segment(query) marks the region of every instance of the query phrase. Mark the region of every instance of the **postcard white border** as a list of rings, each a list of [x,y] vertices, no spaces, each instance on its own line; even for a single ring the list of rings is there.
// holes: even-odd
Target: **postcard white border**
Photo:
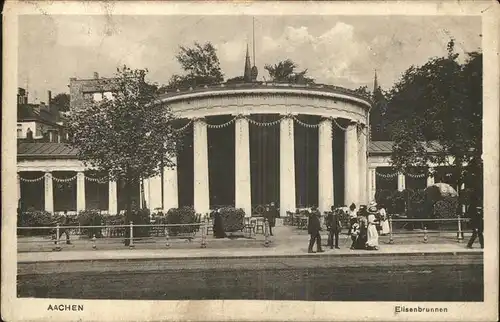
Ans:
[[[396,320],[431,321],[489,321],[498,319],[498,248],[499,142],[499,74],[498,53],[500,5],[495,1],[456,2],[452,1],[420,2],[376,2],[372,1],[320,3],[286,2],[195,2],[46,2],[36,1],[19,3],[10,0],[4,8],[4,56],[2,121],[2,318],[11,321],[27,320],[38,321],[52,320],[57,321],[131,321],[180,320],[203,321],[308,321],[355,320],[392,321]],[[219,15],[223,14],[240,15],[304,15],[313,15],[482,15],[484,66],[484,137],[485,242],[484,259],[485,301],[481,303],[443,302],[361,302],[323,302],[277,301],[172,301],[78,300],[16,299],[16,200],[12,196],[16,182],[16,143],[15,132],[17,80],[17,16],[23,14],[101,14],[114,15],[121,14],[144,15]],[[448,313],[394,313],[397,305],[411,307],[447,307]],[[84,304],[84,312],[47,312],[48,304]]]

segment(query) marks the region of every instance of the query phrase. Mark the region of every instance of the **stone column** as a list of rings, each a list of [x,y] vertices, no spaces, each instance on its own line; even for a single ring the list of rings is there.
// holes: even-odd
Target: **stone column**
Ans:
[[[21,182],[20,175],[21,174],[17,173],[17,187],[16,192],[17,190],[17,196],[16,200],[19,204],[19,199],[21,199]]]
[[[116,215],[118,211],[117,191],[117,182],[115,181],[109,181],[109,193],[108,197],[109,201],[108,206],[108,214],[111,215]]]
[[[145,205],[148,209],[152,208],[150,206],[151,202],[150,189],[150,180],[149,178],[147,179],[143,179],[144,198]]]
[[[251,191],[250,159],[250,150],[249,127],[248,120],[242,117],[238,117],[235,123],[235,208],[242,208],[245,212],[245,217],[250,217],[252,214]]]
[[[147,204],[147,207],[151,210],[149,211],[153,211],[158,208],[162,208],[162,188],[161,175],[159,174],[155,176],[148,179],[149,183],[149,204]]]
[[[348,207],[351,203],[355,203],[359,207],[359,170],[358,155],[359,153],[358,148],[357,123],[350,123],[345,132],[345,155],[344,159],[345,179],[344,187],[345,191],[344,196],[344,202]]]
[[[85,210],[86,206],[85,187],[85,176],[83,171],[79,171],[78,173],[77,171],[77,202],[76,207],[77,212],[79,212]]]
[[[427,178],[427,187],[428,187],[434,184],[435,183],[435,179],[434,176],[432,176],[428,175]]]
[[[45,195],[44,201],[45,205],[45,211],[52,213],[53,213],[54,209],[53,190],[53,180],[52,173],[50,172],[46,172],[45,175],[44,189]]]
[[[402,173],[398,173],[398,177],[397,181],[398,187],[398,191],[402,191],[405,190],[406,186],[405,181],[405,175]]]
[[[195,120],[193,125],[194,127],[193,131],[194,165],[194,208],[196,213],[205,214],[209,212],[209,184],[208,161],[208,149],[207,126],[204,120]]]
[[[363,126],[358,132],[359,152],[359,185],[359,199],[361,204],[368,204],[368,188],[367,183],[368,179],[367,170],[367,136],[366,134],[367,128]]]
[[[376,168],[370,168],[369,170],[368,187],[369,187],[367,191],[369,192],[369,201],[371,201],[375,200],[376,188]]]
[[[164,187],[163,194],[163,210],[165,214],[169,209],[174,208],[178,208],[178,186],[177,163],[177,159],[175,155],[170,158],[175,165],[173,168],[164,167],[163,174],[163,178],[164,182],[163,183]]]
[[[320,122],[318,133],[319,139],[318,173],[318,208],[320,212],[329,211],[331,206],[334,205],[333,167],[332,132],[332,124],[330,119],[325,119]]]
[[[280,120],[280,203],[280,216],[282,217],[286,216],[286,211],[295,211],[296,207],[295,182],[294,142],[294,126],[293,119],[288,117]]]

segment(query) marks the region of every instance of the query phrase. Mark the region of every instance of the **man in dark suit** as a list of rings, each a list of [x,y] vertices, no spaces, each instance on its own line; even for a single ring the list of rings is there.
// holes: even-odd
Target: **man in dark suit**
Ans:
[[[332,250],[334,246],[336,249],[340,249],[338,245],[339,235],[341,228],[340,217],[338,211],[340,211],[333,206],[331,206],[331,210],[328,214],[326,223],[329,234],[328,237],[328,242],[327,246],[331,246],[330,247]]]
[[[268,221],[269,225],[269,232],[272,237],[273,235],[272,228],[275,227],[276,219],[278,216],[277,212],[278,212],[277,208],[274,202],[271,202],[270,206],[268,207],[266,207],[266,212],[265,217]]]
[[[308,253],[315,253],[313,250],[314,243],[316,242],[317,246],[317,252],[324,252],[321,247],[321,239],[320,232],[321,228],[320,217],[321,215],[317,208],[318,207],[313,206],[312,211],[309,217],[308,228],[308,233],[310,234],[310,238],[308,250]]]
[[[483,232],[484,226],[483,211],[482,207],[478,206],[474,207],[472,207],[470,216],[471,220],[470,222],[471,226],[473,229],[473,233],[467,245],[467,248],[472,248],[472,245],[477,237],[479,237],[479,240],[481,248],[484,248],[484,241]]]

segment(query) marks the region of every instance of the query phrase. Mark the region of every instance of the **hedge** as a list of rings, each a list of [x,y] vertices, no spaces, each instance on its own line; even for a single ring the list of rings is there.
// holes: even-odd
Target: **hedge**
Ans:
[[[171,208],[167,213],[166,219],[166,223],[170,225],[181,224],[191,224],[199,222],[194,210],[192,207],[183,207],[181,208]],[[170,236],[177,236],[181,234],[190,234],[195,232],[199,230],[200,225],[192,225],[188,226],[167,226],[167,229]]]
[[[433,211],[434,218],[454,218],[457,216],[458,206],[459,206],[458,199],[457,197],[452,197],[446,196],[448,197],[445,197],[441,200],[437,201],[434,205],[434,213]]]
[[[45,211],[28,211],[24,212],[18,213],[17,220],[17,227],[56,227],[58,217],[54,216],[50,213]],[[25,236],[33,236],[48,235],[54,232],[54,229],[18,229],[17,231],[18,235]]]
[[[244,227],[244,220],[245,214],[244,210],[240,208],[228,207],[224,207],[219,210],[225,232],[232,232],[241,231]]]

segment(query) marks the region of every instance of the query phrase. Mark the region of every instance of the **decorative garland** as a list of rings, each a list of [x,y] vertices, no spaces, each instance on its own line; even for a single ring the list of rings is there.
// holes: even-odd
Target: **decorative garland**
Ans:
[[[427,177],[427,174],[426,173],[416,174],[412,174],[406,173],[405,175],[411,178],[423,178]]]
[[[390,179],[394,178],[399,174],[395,173],[385,174],[377,172],[375,172],[377,176],[381,177],[385,179]]]
[[[215,125],[206,123],[208,128],[213,128],[217,129],[224,128],[228,126],[234,122],[238,118],[236,117],[233,118],[227,122],[222,124]]]
[[[95,182],[99,184],[107,184],[108,182],[108,180],[104,178],[94,178],[85,176],[85,179],[91,182]]]
[[[241,118],[246,119],[249,123],[257,126],[268,127],[273,126],[279,124],[283,120],[287,118],[291,118],[300,125],[306,128],[319,128],[321,122],[317,124],[312,124],[306,123],[297,118],[297,116],[291,114],[287,114],[277,120],[269,122],[259,122],[250,118],[250,117],[244,115],[240,115],[236,116],[227,122],[222,124],[210,124],[206,123],[208,128],[217,129],[225,128],[234,122],[237,118]],[[369,132],[367,128],[361,129],[359,125],[356,127],[343,127],[337,122],[335,118],[330,117],[327,119],[333,120],[334,124],[340,129],[344,131],[348,131],[359,128],[360,135],[369,136]],[[186,130],[193,122],[191,119],[186,125],[180,128],[173,130],[177,132],[182,132]]]
[[[20,177],[19,176],[20,181],[31,183],[39,182],[40,181],[44,179],[45,177],[46,176],[42,176],[42,177],[34,179],[27,179]]]
[[[68,183],[75,180],[77,177],[77,175],[74,176],[70,178],[65,179],[61,179],[59,178],[52,176],[54,177],[52,177],[54,181],[61,183]]]
[[[176,128],[172,129],[176,132],[182,132],[188,128],[193,122],[193,120],[189,120],[189,122],[184,126],[178,129],[174,129]]]
[[[261,126],[266,127],[273,126],[279,124],[281,120],[285,118],[285,116],[284,116],[279,119],[274,121],[268,122],[259,122],[254,120],[249,117],[245,117],[250,123],[257,126]]]
[[[318,128],[320,125],[320,123],[316,124],[310,124],[303,122],[300,120],[294,115],[292,115],[291,118],[297,122],[300,125],[307,128]]]

